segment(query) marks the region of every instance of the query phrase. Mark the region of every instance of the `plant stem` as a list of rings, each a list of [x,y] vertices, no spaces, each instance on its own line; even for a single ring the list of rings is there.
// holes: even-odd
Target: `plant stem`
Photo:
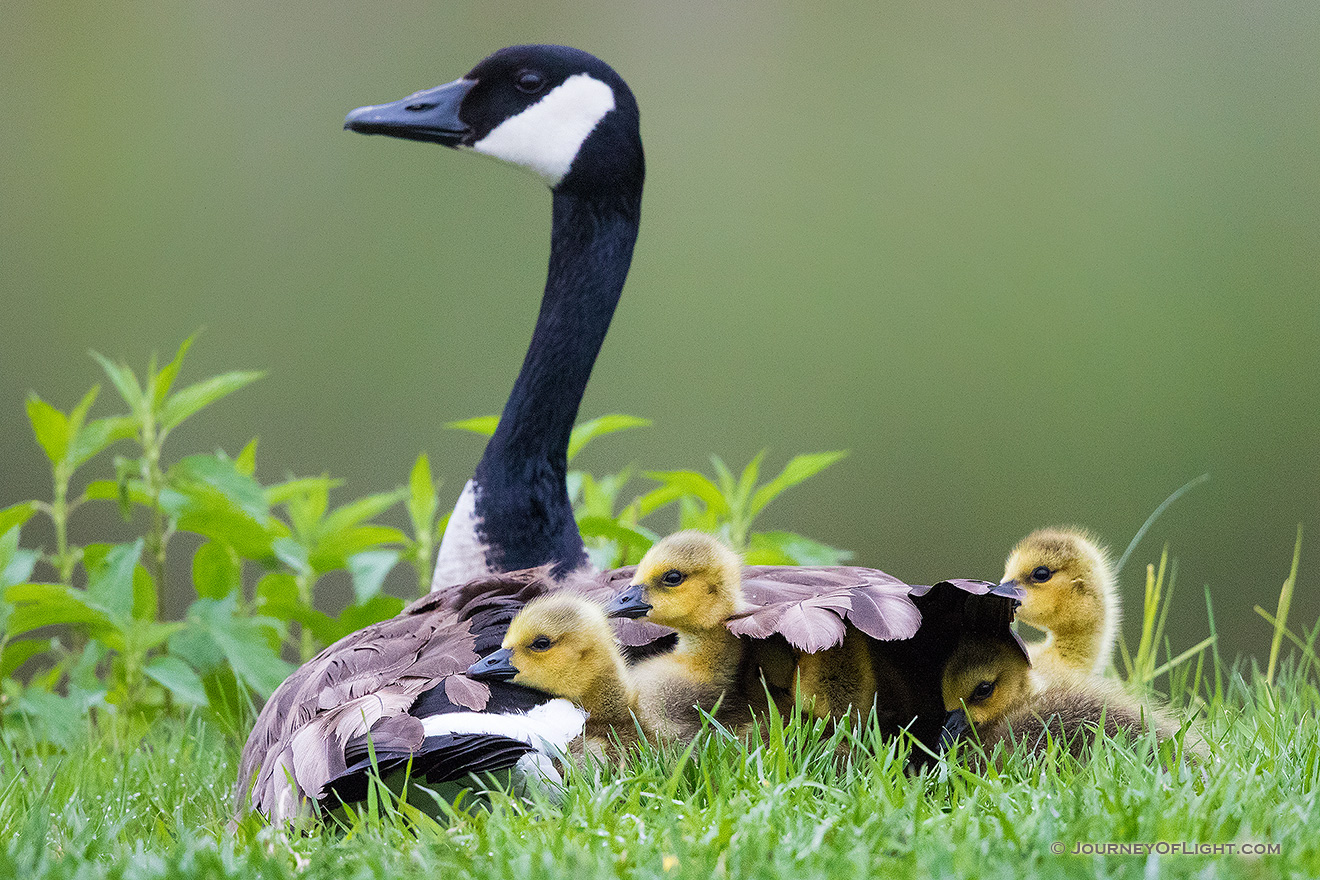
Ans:
[[[54,465],[53,503],[50,508],[50,515],[56,531],[56,548],[55,562],[59,572],[60,582],[67,587],[72,587],[72,573],[76,561],[75,554],[70,551],[68,544],[68,521],[70,509],[67,498],[69,483],[71,479],[71,470],[65,461]]]
[[[162,447],[165,437],[163,432],[157,433],[153,410],[148,406],[145,410],[142,426],[142,446],[143,450],[142,475],[149,495],[151,511],[151,525],[145,537],[145,548],[152,575],[157,586],[158,594],[163,594],[166,588],[165,582],[167,541],[165,512],[160,508],[160,496],[164,487],[165,479],[160,464]]]

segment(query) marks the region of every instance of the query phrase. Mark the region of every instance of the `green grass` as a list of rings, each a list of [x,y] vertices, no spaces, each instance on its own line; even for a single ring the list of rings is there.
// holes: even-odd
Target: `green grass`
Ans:
[[[228,795],[240,744],[202,719],[162,722],[131,743],[89,733],[85,748],[40,756],[11,728],[0,764],[0,877],[38,878],[270,877],[616,877],[1013,876],[1313,876],[1320,872],[1320,694],[1308,668],[1285,663],[1271,685],[1254,666],[1221,671],[1222,691],[1200,704],[1199,715],[1214,754],[1201,775],[1191,768],[1161,769],[1142,757],[1146,744],[1100,741],[1094,759],[1082,765],[1060,756],[1033,762],[1011,755],[1001,770],[979,775],[948,759],[921,776],[904,773],[906,746],[865,740],[847,759],[834,757],[845,730],[826,738],[820,729],[772,727],[760,742],[744,746],[712,731],[689,754],[648,752],[624,767],[585,767],[568,782],[562,803],[525,803],[495,795],[488,809],[460,810],[437,823],[389,800],[333,826],[293,835],[279,834],[250,818],[229,831]],[[1277,843],[1278,853],[1244,858],[1207,855],[1055,855],[1050,844],[1080,842]]]

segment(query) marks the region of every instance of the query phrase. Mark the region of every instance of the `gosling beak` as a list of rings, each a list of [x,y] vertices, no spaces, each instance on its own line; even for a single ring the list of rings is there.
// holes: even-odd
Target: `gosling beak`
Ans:
[[[476,80],[461,79],[430,89],[417,92],[403,99],[390,103],[360,107],[347,114],[344,125],[345,129],[365,134],[382,134],[400,138],[435,143],[450,147],[459,147],[472,132],[472,128],[461,120],[459,113],[464,96],[476,85]]]
[[[1014,599],[1016,605],[1020,605],[1026,597],[1026,591],[1022,584],[1016,579],[1011,579],[1000,583],[990,589],[990,594]]]
[[[652,605],[645,601],[645,584],[630,584],[612,598],[605,607],[605,612],[608,617],[622,617],[632,619],[642,618],[652,609]]]
[[[486,680],[507,681],[513,679],[520,671],[511,663],[512,651],[506,648],[500,648],[470,666],[466,672],[469,677],[480,680]]]
[[[941,755],[950,748],[954,742],[964,736],[970,726],[964,709],[960,708],[947,713],[941,732],[938,751]]]

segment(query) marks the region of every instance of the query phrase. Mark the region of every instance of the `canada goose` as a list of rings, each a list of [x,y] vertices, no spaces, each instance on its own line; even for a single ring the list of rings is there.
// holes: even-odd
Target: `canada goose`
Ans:
[[[1030,663],[1015,640],[973,634],[963,639],[944,668],[942,691],[947,714],[941,745],[974,733],[989,755],[1000,742],[1008,749],[1043,754],[1050,739],[1059,742],[1076,758],[1086,757],[1100,727],[1111,737],[1123,734],[1138,737],[1153,729],[1160,742],[1172,741],[1181,727],[1169,714],[1136,701],[1116,682],[1093,675],[1075,673],[1059,675],[1039,690],[1030,675]]]
[[[490,575],[423,597],[396,616],[343,638],[288,676],[264,706],[244,747],[235,792],[236,808],[257,810],[277,822],[336,803],[365,797],[372,752],[382,772],[410,764],[413,775],[431,782],[462,779],[470,773],[509,769],[528,778],[553,774],[552,761],[583,732],[586,717],[570,701],[509,682],[476,680],[465,674],[474,662],[500,648],[513,617],[533,598],[563,591],[603,602],[632,581],[635,568],[558,579],[545,567],[520,572]],[[757,650],[742,670],[751,674],[768,668],[786,684],[791,682],[791,645],[818,650],[842,636],[847,620],[877,638],[905,638],[921,623],[905,585],[879,571],[861,568],[749,567],[742,572],[744,611],[729,624],[735,634],[753,636]],[[623,619],[611,622],[626,654],[640,658],[671,646],[674,636],[667,629],[644,621]],[[790,657],[786,668],[774,668],[780,647]]]
[[[570,700],[587,712],[583,740],[572,743],[572,751],[619,758],[615,742],[625,746],[637,740],[638,694],[601,604],[575,594],[561,591],[531,600],[513,619],[499,649],[473,664],[468,671],[469,677],[484,680],[504,680]]]
[[[1072,673],[1103,674],[1110,662],[1121,614],[1115,579],[1107,554],[1089,535],[1078,529],[1038,529],[1018,543],[1007,558],[1003,582],[1021,586],[1025,594],[1017,619],[1048,633],[1045,639],[1028,645],[1033,673],[1040,688],[1054,678]]]
[[[552,231],[548,273],[536,329],[496,431],[454,508],[438,552],[431,589],[440,589],[485,574],[552,564],[556,578],[589,566],[566,489],[566,450],[582,397],[623,288],[638,231],[644,171],[638,107],[628,86],[608,65],[586,52],[561,46],[531,45],[499,49],[458,80],[390,103],[358,108],[346,116],[346,129],[473,150],[533,170],[552,191]]]

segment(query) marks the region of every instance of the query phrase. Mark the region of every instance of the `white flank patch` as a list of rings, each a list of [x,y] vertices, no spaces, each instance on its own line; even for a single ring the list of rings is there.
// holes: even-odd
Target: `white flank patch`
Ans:
[[[567,174],[583,143],[603,117],[615,107],[615,95],[608,85],[583,72],[570,77],[531,106],[501,123],[485,137],[473,145],[473,150],[534,170],[553,188]]]
[[[474,480],[469,480],[457,502],[445,529],[438,552],[431,588],[433,592],[464,583],[474,578],[494,573],[487,562],[488,547],[478,536],[478,528],[481,522],[476,512],[476,502],[479,489]]]
[[[556,756],[563,753],[569,743],[583,733],[587,713],[566,699],[556,698],[525,713],[457,712],[429,716],[421,719],[425,736],[465,733],[497,735],[527,743],[542,752]]]

